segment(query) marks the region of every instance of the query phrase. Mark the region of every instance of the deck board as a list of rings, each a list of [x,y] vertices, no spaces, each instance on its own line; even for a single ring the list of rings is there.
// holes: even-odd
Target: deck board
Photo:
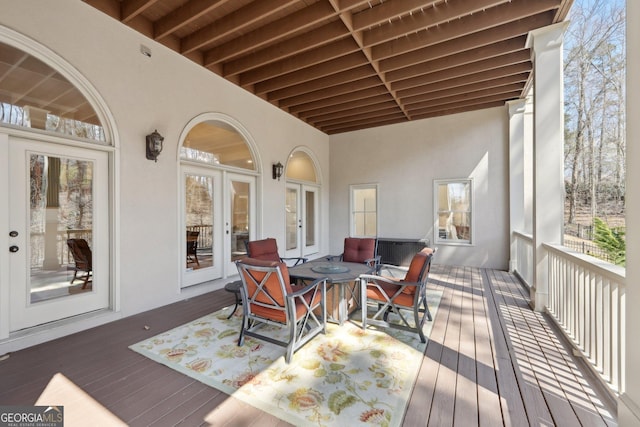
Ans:
[[[615,409],[581,364],[548,318],[531,310],[527,302],[528,293],[513,275],[503,271],[454,266],[433,265],[429,287],[443,292],[418,378],[408,405],[404,426],[512,426],[547,425],[616,426]],[[130,345],[205,315],[233,303],[233,296],[223,291],[217,291],[123,319],[66,337],[16,352],[0,363],[0,405],[32,405],[53,375],[60,372],[130,426],[194,426],[198,425],[284,427],[287,423],[217,390],[152,361],[128,349]]]

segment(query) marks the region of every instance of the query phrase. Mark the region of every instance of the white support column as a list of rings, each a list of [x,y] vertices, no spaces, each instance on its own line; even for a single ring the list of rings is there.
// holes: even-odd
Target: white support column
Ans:
[[[623,367],[621,393],[618,402],[618,424],[622,427],[640,426],[640,357],[640,340],[638,340],[637,328],[640,323],[640,284],[638,280],[640,276],[640,224],[638,220],[640,216],[640,97],[640,82],[637,78],[640,74],[640,28],[637,19],[640,14],[640,2],[636,0],[627,0],[626,50],[627,61],[626,78],[626,146],[627,150],[626,189],[626,313],[622,313],[625,327],[623,334]]]
[[[509,190],[510,212],[510,234],[511,238],[509,270],[513,272],[516,268],[517,256],[517,245],[513,233],[515,231],[524,231],[525,224],[524,195],[524,143],[525,139],[524,130],[524,116],[526,100],[522,99],[507,102],[509,118]]]
[[[533,157],[533,228],[534,264],[533,285],[531,289],[531,303],[536,311],[544,311],[548,300],[548,264],[547,255],[542,243],[563,243],[564,181],[563,177],[564,123],[563,72],[563,34],[569,23],[565,21],[532,31],[528,36],[526,46],[532,49],[533,72],[534,132]]]
[[[533,234],[533,98],[530,92],[526,99],[524,118],[524,210],[525,220],[524,231],[529,234]]]

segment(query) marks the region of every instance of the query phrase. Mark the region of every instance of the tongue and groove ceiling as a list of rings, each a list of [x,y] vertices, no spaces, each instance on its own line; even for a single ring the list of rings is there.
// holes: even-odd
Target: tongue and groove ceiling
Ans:
[[[333,134],[396,123],[504,105],[506,101],[521,97],[530,84],[532,66],[530,50],[525,48],[527,34],[532,30],[562,21],[566,18],[573,0],[441,0],[434,1],[394,0],[83,0],[87,3],[141,33],[328,134]]]

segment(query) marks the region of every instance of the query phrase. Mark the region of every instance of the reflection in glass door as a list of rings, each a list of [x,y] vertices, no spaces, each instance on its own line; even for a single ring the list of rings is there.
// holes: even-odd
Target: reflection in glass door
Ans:
[[[12,303],[16,309],[12,311],[12,330],[33,326],[109,306],[108,180],[108,154],[101,152],[63,147],[50,144],[15,139],[10,142],[10,176],[15,178],[10,196],[10,232],[13,247],[10,266]]]
[[[183,287],[203,282],[221,276],[219,254],[220,242],[219,232],[216,228],[216,218],[220,218],[217,210],[220,203],[215,199],[220,197],[220,173],[215,171],[185,168],[183,177],[184,193],[184,254],[183,258],[184,268]]]
[[[228,238],[229,252],[227,269],[227,275],[232,275],[237,273],[237,269],[233,263],[246,255],[246,243],[254,233],[255,227],[255,196],[254,188],[255,178],[236,174],[228,174],[227,185],[228,197],[227,197],[229,209],[226,224]]]

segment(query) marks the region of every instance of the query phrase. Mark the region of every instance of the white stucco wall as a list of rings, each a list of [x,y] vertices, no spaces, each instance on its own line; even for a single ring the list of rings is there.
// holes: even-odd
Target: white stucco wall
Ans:
[[[285,180],[275,181],[271,178],[271,164],[280,161],[284,164],[294,147],[305,146],[315,155],[325,180],[321,195],[321,242],[328,242],[329,137],[301,121],[184,58],[175,52],[144,37],[95,9],[77,0],[42,1],[38,0],[0,0],[0,24],[25,35],[52,50],[78,70],[99,92],[113,116],[117,133],[117,152],[119,191],[115,196],[119,210],[116,217],[118,227],[114,242],[117,246],[119,276],[115,278],[120,290],[119,302],[122,315],[126,316],[223,286],[226,281],[179,291],[180,271],[184,263],[180,258],[180,236],[178,163],[177,158],[179,137],[185,126],[192,118],[206,112],[222,113],[241,123],[255,141],[263,173],[258,180],[259,204],[259,237],[275,236],[284,247]],[[144,139],[155,128],[165,137],[163,151],[156,163],[145,158]],[[140,53],[141,43],[151,48],[152,56],[148,58]],[[329,247],[321,247],[322,252],[327,253]]]
[[[330,240],[332,253],[340,253],[343,239],[349,232],[349,184],[379,183],[379,237],[412,238],[428,238],[433,246],[434,230],[433,181],[437,179],[474,178],[474,241],[472,246],[437,244],[438,252],[433,262],[442,264],[476,266],[506,269],[508,263],[509,227],[508,204],[508,115],[506,107],[496,108],[335,135],[331,136],[331,153]]]

